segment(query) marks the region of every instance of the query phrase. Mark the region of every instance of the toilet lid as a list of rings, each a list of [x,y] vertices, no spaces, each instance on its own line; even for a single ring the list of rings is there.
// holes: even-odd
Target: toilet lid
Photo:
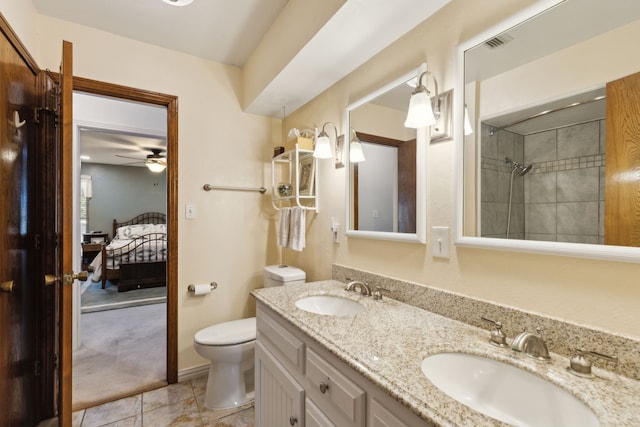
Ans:
[[[197,343],[205,345],[229,345],[245,343],[256,339],[256,317],[220,323],[201,330],[196,333],[194,339]]]

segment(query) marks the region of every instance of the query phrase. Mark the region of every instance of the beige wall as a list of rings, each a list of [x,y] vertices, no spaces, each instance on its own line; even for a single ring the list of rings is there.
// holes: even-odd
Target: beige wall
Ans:
[[[179,204],[179,370],[206,363],[192,351],[192,334],[204,325],[252,314],[254,307],[248,291],[262,284],[262,265],[279,262],[274,227],[275,214],[267,197],[251,193],[204,193],[202,184],[268,186],[272,145],[281,145],[281,121],[242,113],[240,108],[241,70],[35,14],[34,7],[15,7],[15,0],[0,0],[0,8],[43,68],[58,69],[62,38],[74,43],[75,75],[179,96]],[[307,271],[309,280],[329,279],[333,262],[423,283],[514,306],[640,337],[640,318],[636,312],[640,297],[640,265],[453,247],[451,260],[445,261],[432,258],[430,246],[344,237],[345,173],[349,168],[335,169],[331,161],[323,161],[320,166],[320,214],[308,216],[307,248],[301,254],[285,250],[284,260]],[[313,127],[330,120],[342,129],[345,106],[427,61],[439,80],[442,92],[454,86],[455,46],[530,3],[534,0],[454,0],[437,14],[317,98],[285,119],[284,129]],[[444,142],[428,147],[428,199],[427,226],[453,226],[454,142]],[[214,293],[203,298],[190,298],[185,291],[188,283],[215,280],[221,285]],[[198,218],[189,222],[182,217],[185,201],[197,204]],[[332,243],[331,216],[343,223],[339,244]],[[37,32],[32,22],[39,18]]]
[[[314,219],[307,237],[309,247],[301,254],[285,251],[285,262],[305,268],[311,281],[330,277],[332,262],[415,281],[532,311],[640,337],[640,318],[637,314],[640,297],[640,264],[620,263],[453,247],[450,261],[432,258],[430,246],[349,238],[342,231],[339,244],[332,243],[330,227],[332,215],[344,221],[344,175],[347,168],[335,170],[330,162],[323,162],[319,169],[320,177],[321,211]],[[533,1],[454,0],[434,16],[317,98],[285,119],[285,128],[305,127],[331,120],[342,127],[345,106],[426,61],[441,83],[441,91],[454,87],[455,46],[512,14]],[[432,226],[453,226],[454,141],[429,145],[427,178],[428,196],[427,220],[429,231]]]
[[[179,96],[179,201],[178,366],[180,370],[208,363],[194,352],[192,342],[195,331],[214,323],[254,315],[255,306],[249,290],[262,286],[262,269],[264,265],[280,261],[273,229],[275,215],[266,196],[255,193],[229,192],[206,192],[202,190],[203,184],[238,186],[266,186],[270,179],[270,161],[273,142],[281,138],[281,121],[242,112],[239,98],[242,74],[240,69],[149,45],[49,17],[38,16],[38,54],[35,59],[42,68],[58,69],[62,39],[74,43],[74,75]],[[219,288],[209,296],[194,298],[187,293],[187,284],[216,281]],[[197,219],[186,221],[183,214],[186,201],[197,206]]]
[[[34,5],[31,1],[0,0],[0,11],[7,21],[9,22],[13,29],[34,58],[37,56],[37,12]]]
[[[406,110],[403,111],[371,103],[367,103],[350,112],[350,127],[356,131],[404,141],[412,139],[416,137],[416,130],[404,127],[404,122],[406,118]]]

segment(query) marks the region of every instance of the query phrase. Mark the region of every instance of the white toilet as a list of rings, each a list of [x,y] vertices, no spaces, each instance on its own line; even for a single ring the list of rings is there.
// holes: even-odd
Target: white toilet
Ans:
[[[239,406],[249,402],[254,399],[254,352],[256,336],[256,318],[252,317],[218,324],[202,329],[195,334],[194,341],[194,348],[199,355],[211,361],[206,392],[205,405],[208,409],[221,409]],[[264,267],[264,287],[269,287],[293,284],[304,283],[306,278],[305,272],[298,268],[284,265],[272,265]]]

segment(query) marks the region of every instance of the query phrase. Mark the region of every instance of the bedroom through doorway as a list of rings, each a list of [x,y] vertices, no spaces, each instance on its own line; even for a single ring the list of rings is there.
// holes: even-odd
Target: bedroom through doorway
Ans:
[[[90,279],[78,288],[74,296],[73,403],[74,411],[159,387],[167,384],[167,199],[167,107],[75,91],[73,101],[73,124],[77,163],[74,180],[77,187],[74,196],[78,270],[89,271]]]

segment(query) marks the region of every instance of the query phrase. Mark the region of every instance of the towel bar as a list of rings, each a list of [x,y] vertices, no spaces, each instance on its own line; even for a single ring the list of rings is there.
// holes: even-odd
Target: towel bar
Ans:
[[[255,191],[261,193],[259,194],[264,194],[267,190],[266,188],[262,187],[257,188],[245,187],[218,186],[213,186],[209,184],[205,184],[202,188],[206,191],[217,190],[244,191]]]

